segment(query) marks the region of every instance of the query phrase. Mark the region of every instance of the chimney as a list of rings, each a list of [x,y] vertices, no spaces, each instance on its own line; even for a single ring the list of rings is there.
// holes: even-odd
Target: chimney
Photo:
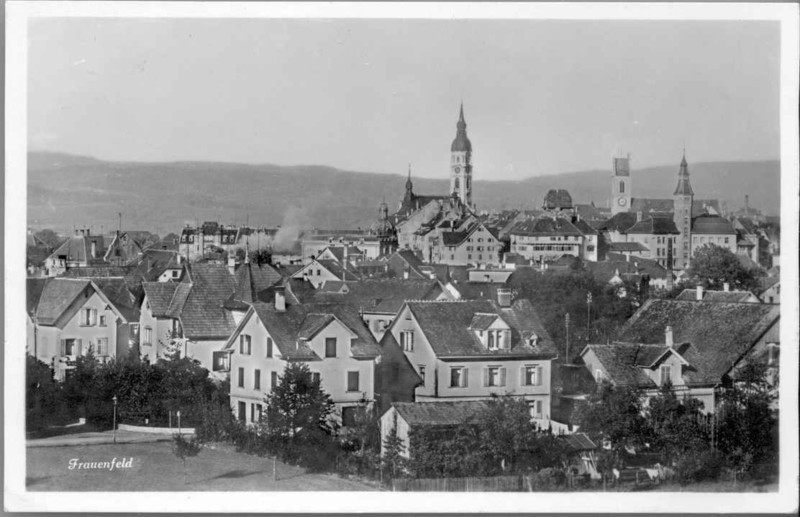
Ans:
[[[497,302],[500,307],[507,307],[511,306],[512,296],[511,289],[507,288],[497,288]]]
[[[723,286],[723,290],[726,292],[729,292],[730,290],[730,286],[728,282],[724,282]]]
[[[236,256],[231,253],[229,253],[228,258],[228,268],[229,272],[233,275],[235,272],[235,257]]]
[[[283,312],[286,310],[285,291],[285,286],[275,286],[275,310],[279,312]]]
[[[703,287],[702,285],[698,285],[696,289],[696,300],[698,301],[702,301],[703,297]]]
[[[673,330],[671,326],[667,325],[665,329],[665,342],[667,347],[672,348],[673,348],[674,344],[673,335]]]

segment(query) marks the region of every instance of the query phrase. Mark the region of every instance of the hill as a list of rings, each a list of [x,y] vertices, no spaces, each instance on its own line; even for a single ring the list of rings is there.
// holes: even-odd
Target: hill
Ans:
[[[280,225],[327,228],[352,228],[368,226],[376,218],[378,205],[384,197],[392,210],[398,205],[404,192],[405,176],[346,171],[324,166],[288,166],[201,162],[170,162],[166,163],[114,162],[58,153],[32,152],[28,154],[28,225],[35,228],[48,227],[68,232],[73,225],[112,228],[117,227],[117,212],[123,212],[123,228],[152,230],[162,235],[176,231],[186,223],[208,220],[273,227]],[[780,165],[778,161],[718,162],[690,164],[691,181],[697,198],[718,198],[734,209],[744,204],[744,194],[750,194],[750,205],[770,214],[778,214],[780,203]],[[602,170],[574,172],[515,181],[493,181],[482,178],[476,169],[475,200],[481,210],[540,206],[545,193],[549,188],[566,188],[576,202],[594,201],[598,206],[606,206],[611,172]],[[633,197],[670,197],[675,185],[678,164],[633,170]],[[441,179],[413,178],[416,193],[445,193],[448,188],[447,173],[443,170]]]

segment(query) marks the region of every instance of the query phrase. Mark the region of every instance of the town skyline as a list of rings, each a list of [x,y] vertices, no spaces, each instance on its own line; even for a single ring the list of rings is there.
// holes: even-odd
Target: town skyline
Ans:
[[[747,21],[626,21],[460,20],[211,20],[51,19],[32,22],[29,75],[29,149],[84,155],[111,161],[210,161],[288,165],[324,165],[346,170],[401,174],[411,162],[416,177],[437,178],[447,171],[447,154],[440,151],[451,139],[462,100],[470,138],[475,144],[475,179],[511,180],[606,167],[611,157],[631,154],[634,168],[676,163],[684,147],[691,162],[779,159],[778,23]],[[64,85],[59,91],[48,87],[54,79]]]

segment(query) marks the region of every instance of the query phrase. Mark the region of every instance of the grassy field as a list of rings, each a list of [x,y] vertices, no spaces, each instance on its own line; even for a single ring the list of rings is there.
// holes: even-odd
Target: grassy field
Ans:
[[[375,489],[367,485],[328,474],[310,474],[299,468],[278,463],[278,481],[273,481],[273,460],[219,449],[203,449],[197,457],[187,459],[188,484],[184,484],[183,463],[171,453],[170,442],[128,444],[27,448],[26,483],[28,490],[35,491],[366,491]],[[70,460],[75,459],[79,462],[109,462],[113,459],[132,458],[131,468],[96,470],[69,469]]]

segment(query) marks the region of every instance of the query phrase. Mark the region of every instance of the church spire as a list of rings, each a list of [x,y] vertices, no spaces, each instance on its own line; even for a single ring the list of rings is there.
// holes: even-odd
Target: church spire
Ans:
[[[694,194],[690,184],[688,168],[688,164],[686,160],[685,149],[684,149],[678,175],[678,182],[673,196],[693,196]]]

